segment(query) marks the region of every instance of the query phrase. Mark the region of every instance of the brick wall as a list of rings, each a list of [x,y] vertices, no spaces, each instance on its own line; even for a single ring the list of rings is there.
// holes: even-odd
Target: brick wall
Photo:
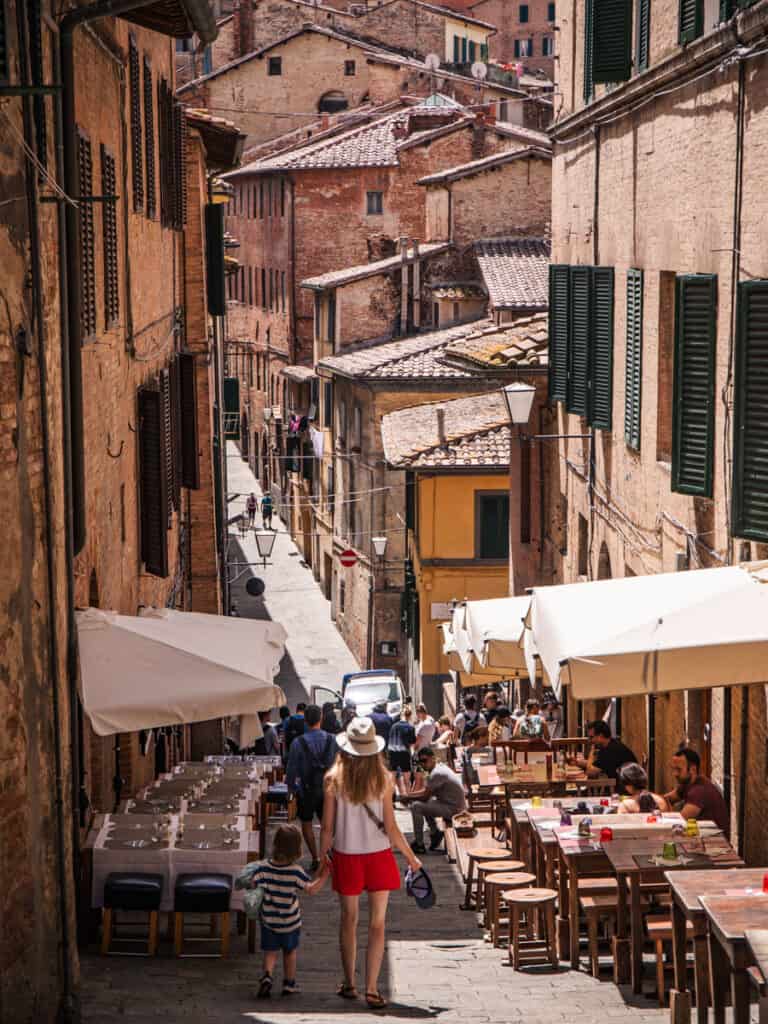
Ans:
[[[555,38],[554,22],[549,19],[549,0],[529,0],[522,4],[516,0],[481,0],[473,6],[473,15],[497,25],[497,33],[490,38],[490,57],[498,61],[520,63],[526,72],[541,70],[551,81],[554,75],[555,63],[553,55],[544,55],[545,39],[551,40],[553,46]],[[532,40],[532,56],[523,56],[515,51],[515,42],[527,43]],[[521,20],[521,6],[527,9],[527,21]],[[557,8],[566,8],[565,0],[558,0]]]
[[[494,169],[455,181],[450,186],[452,197],[453,239],[460,247],[480,238],[507,236],[543,237],[548,234],[551,220],[551,160],[534,158],[517,160]]]

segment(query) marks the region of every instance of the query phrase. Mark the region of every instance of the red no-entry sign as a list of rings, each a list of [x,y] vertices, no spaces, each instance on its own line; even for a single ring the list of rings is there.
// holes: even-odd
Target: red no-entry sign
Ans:
[[[357,561],[357,556],[354,550],[350,549],[346,549],[340,553],[339,560],[344,567],[351,567],[355,565]]]

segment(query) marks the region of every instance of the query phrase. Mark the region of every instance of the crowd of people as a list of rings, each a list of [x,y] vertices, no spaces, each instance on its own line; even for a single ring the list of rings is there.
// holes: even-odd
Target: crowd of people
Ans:
[[[337,992],[344,999],[357,999],[356,962],[359,903],[362,892],[368,892],[368,934],[364,998],[371,1009],[387,1006],[377,984],[385,947],[385,921],[389,893],[401,887],[394,849],[404,855],[412,878],[423,872],[420,856],[441,850],[445,836],[443,825],[466,808],[466,787],[447,751],[461,748],[465,755],[493,749],[492,744],[513,739],[547,742],[563,733],[559,702],[531,698],[522,709],[503,706],[496,690],[487,692],[480,707],[476,696],[468,693],[458,714],[434,719],[424,704],[406,705],[396,719],[388,714],[386,703],[377,704],[368,716],[358,716],[354,707],[344,707],[339,717],[334,705],[297,704],[293,714],[287,706],[279,709],[279,722],[271,723],[269,712],[261,715],[263,734],[253,751],[283,756],[288,790],[295,797],[299,827],[281,825],[274,836],[270,858],[248,874],[247,885],[261,888],[260,920],[264,970],[257,993],[264,999],[272,994],[274,969],[281,952],[283,957],[283,995],[298,993],[296,966],[301,927],[300,896],[318,893],[329,876],[340,903],[341,980]],[[603,775],[615,778],[622,797],[618,813],[678,810],[684,817],[714,821],[728,835],[730,821],[725,801],[717,786],[702,775],[699,754],[684,746],[672,758],[671,770],[677,784],[668,794],[650,792],[647,774],[632,750],[614,735],[604,719],[588,723],[589,754],[569,759],[592,777]],[[395,798],[411,810],[413,838],[409,845],[395,819]],[[310,856],[309,873],[299,864],[304,844]],[[425,847],[425,826],[429,832],[429,846]],[[319,842],[313,824],[320,822]]]

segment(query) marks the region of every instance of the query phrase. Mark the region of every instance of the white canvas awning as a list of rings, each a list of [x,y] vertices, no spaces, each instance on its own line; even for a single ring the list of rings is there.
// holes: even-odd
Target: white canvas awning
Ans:
[[[442,623],[440,627],[442,634],[442,650],[448,661],[449,668],[457,673],[462,687],[469,687],[486,686],[496,682],[504,681],[507,677],[489,670],[484,670],[475,664],[474,670],[469,671],[464,667],[464,663],[458,652],[450,623]]]
[[[539,656],[553,687],[570,684],[574,698],[588,699],[730,685],[768,682],[768,562],[747,565],[535,588],[526,622],[526,645]]]
[[[95,732],[103,736],[162,726],[197,722],[235,715],[255,716],[258,711],[269,710],[286,702],[282,689],[273,682],[285,649],[286,633],[282,626],[275,622],[162,609],[148,609],[139,616],[128,616],[90,608],[77,614],[81,678],[81,700]],[[243,731],[249,739],[258,733],[257,721],[251,718]]]
[[[451,626],[457,654],[466,672],[493,672],[504,678],[528,673],[521,643],[524,630],[524,621],[531,600],[527,595],[504,598],[470,601],[457,605],[454,611]]]

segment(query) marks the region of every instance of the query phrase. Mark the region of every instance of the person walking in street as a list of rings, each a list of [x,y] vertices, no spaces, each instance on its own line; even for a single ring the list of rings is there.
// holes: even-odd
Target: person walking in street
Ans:
[[[497,691],[491,689],[486,692],[484,697],[482,713],[489,727],[497,714],[500,707],[499,695]]]
[[[377,734],[383,738],[386,746],[393,723],[393,719],[387,712],[387,701],[380,701],[374,707],[369,717],[373,722]]]
[[[321,728],[328,733],[335,735],[342,731],[342,727],[336,714],[335,705],[331,702],[325,702],[322,707],[322,711]]]
[[[525,714],[517,720],[514,730],[514,739],[526,739],[549,740],[549,734],[547,726],[539,712],[540,708],[538,700],[531,698],[526,703]]]
[[[431,745],[437,731],[436,725],[434,719],[429,715],[425,704],[419,703],[416,709],[416,717],[417,719],[415,728],[416,732],[415,753]]]
[[[407,772],[411,771],[412,755],[412,750],[416,740],[416,732],[412,723],[413,710],[408,704],[404,709],[402,718],[393,724],[389,736],[387,747],[390,770]]]
[[[249,527],[253,527],[255,523],[255,518],[258,507],[258,501],[255,494],[252,491],[246,501],[246,509],[248,516],[248,523]]]
[[[286,760],[289,756],[292,743],[297,736],[303,735],[306,730],[305,712],[307,705],[303,701],[296,704],[296,713],[287,719],[284,730],[284,747]]]
[[[457,714],[454,723],[457,738],[460,743],[463,742],[464,733],[474,728],[478,725],[487,725],[484,716],[477,709],[477,699],[472,693],[464,698],[463,706],[463,710]]]
[[[265,756],[278,755],[280,751],[279,738],[276,728],[269,721],[270,711],[259,712],[259,718],[263,734],[260,738],[256,740],[253,746],[253,754],[259,756]]]
[[[317,705],[309,705],[304,712],[304,720],[307,731],[295,738],[290,747],[287,769],[287,783],[289,791],[297,796],[297,808],[303,836],[312,859],[311,870],[316,871],[319,865],[313,822],[315,817],[322,822],[323,811],[325,774],[336,759],[337,744],[334,736],[321,729],[322,711]]]
[[[414,790],[407,796],[412,816],[414,838],[410,848],[417,854],[426,853],[423,841],[425,820],[430,831],[430,851],[438,850],[444,839],[444,833],[438,828],[437,821],[444,818],[449,820],[466,808],[466,798],[462,778],[446,764],[438,763],[434,751],[430,748],[424,748],[417,755],[419,764],[428,774],[423,790]]]
[[[264,529],[272,529],[273,504],[271,494],[265,493],[261,500],[261,509],[263,525]]]
[[[665,798],[672,808],[678,810],[685,819],[700,819],[706,821],[713,821],[723,832],[727,839],[730,835],[730,815],[722,793],[714,783],[700,773],[701,761],[699,754],[691,748],[681,747],[672,758],[672,772],[678,783],[677,787],[669,793],[665,794]]]
[[[382,756],[384,742],[369,718],[355,718],[338,738],[339,756],[327,776],[321,840],[321,861],[330,854],[333,886],[339,897],[341,910],[340,935],[343,980],[336,992],[344,999],[357,999],[356,978],[357,931],[360,897],[364,889],[368,894],[368,939],[365,976],[365,998],[370,1009],[384,1009],[387,1003],[377,987],[385,946],[385,925],[389,893],[400,888],[400,875],[393,853],[393,847],[402,853],[413,873],[421,869],[421,863],[406,841],[395,820],[393,802],[393,783]]]
[[[294,826],[283,825],[278,828],[273,839],[271,857],[259,865],[248,877],[248,887],[263,889],[263,895],[260,909],[261,947],[263,954],[263,971],[257,995],[259,999],[269,998],[272,992],[274,971],[281,951],[283,956],[283,996],[290,996],[300,992],[296,979],[297,955],[301,934],[301,918],[299,894],[315,895],[322,888],[328,873],[327,868],[312,881],[298,863],[301,852],[301,835]]]

